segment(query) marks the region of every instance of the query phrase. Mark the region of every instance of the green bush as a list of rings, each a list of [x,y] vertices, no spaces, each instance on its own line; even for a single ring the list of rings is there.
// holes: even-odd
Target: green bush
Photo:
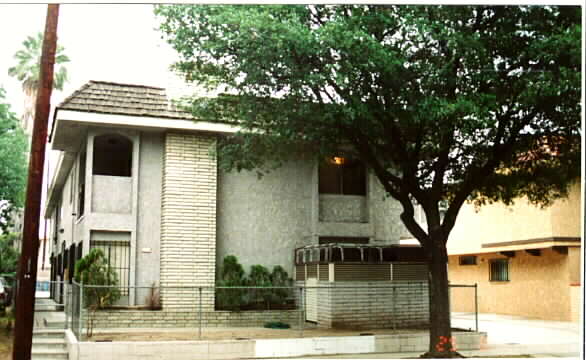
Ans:
[[[281,266],[275,266],[271,272],[265,267],[261,265],[252,265],[248,278],[243,268],[235,256],[230,255],[223,258],[223,263],[221,267],[216,285],[220,287],[240,287],[244,286],[259,287],[265,287],[268,289],[216,289],[216,305],[219,310],[226,310],[237,311],[245,309],[271,309],[271,306],[278,305],[281,309],[283,305],[287,305],[288,301],[293,298],[292,289],[273,289],[273,287],[288,287],[292,286],[293,281]]]
[[[17,269],[19,256],[18,252],[14,249],[14,242],[17,238],[18,234],[11,233],[7,234],[0,235],[0,275],[10,275],[15,274]]]
[[[293,284],[293,279],[289,277],[288,273],[281,266],[277,265],[276,267],[275,265],[271,274],[271,282],[272,286],[277,287],[291,287]],[[292,289],[275,289],[271,294],[270,303],[281,305],[286,304],[287,300],[293,298]]]
[[[220,275],[216,286],[223,287],[232,287],[247,286],[247,281],[244,270],[241,264],[239,264],[237,258],[230,254],[223,259],[223,263],[220,269]],[[237,311],[241,309],[243,305],[247,303],[246,298],[246,290],[242,289],[217,289],[216,294],[216,301],[219,309],[226,310]]]
[[[257,287],[272,287],[271,275],[268,269],[261,265],[252,265],[249,277],[249,282],[250,286]],[[264,307],[268,309],[270,308],[271,294],[273,290],[269,289],[250,289],[251,303],[256,304],[264,303]]]
[[[121,298],[121,290],[117,287],[118,283],[118,277],[115,271],[109,265],[102,250],[98,249],[92,249],[86,256],[77,261],[75,265],[75,273],[74,277],[77,282],[83,284],[83,295],[84,304],[89,310],[89,314],[87,330],[87,336],[91,338],[93,331],[93,326],[96,310],[112,305]],[[102,286],[109,285],[112,287],[92,287],[92,285]]]

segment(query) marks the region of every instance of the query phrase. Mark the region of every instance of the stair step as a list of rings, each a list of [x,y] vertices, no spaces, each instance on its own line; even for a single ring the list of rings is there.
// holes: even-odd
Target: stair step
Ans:
[[[65,326],[65,319],[61,320],[51,320],[43,319],[44,326],[48,328],[63,329]]]
[[[61,329],[44,329],[42,330],[37,330],[33,331],[33,340],[37,340],[52,339],[63,339],[65,338],[65,334],[63,330]]]
[[[33,345],[36,344],[44,344],[63,343],[64,341],[64,337],[62,336],[49,337],[39,336],[34,336],[33,339]]]
[[[64,349],[38,349],[32,348],[31,351],[31,355],[35,356],[38,355],[42,356],[47,355],[67,355],[67,351]]]
[[[65,352],[61,353],[31,353],[31,360],[68,360],[68,354]]]
[[[44,341],[40,342],[39,340],[33,339],[32,348],[39,351],[43,351],[48,350],[48,351],[55,350],[65,350],[66,348],[66,344],[64,340],[65,339],[45,339]]]

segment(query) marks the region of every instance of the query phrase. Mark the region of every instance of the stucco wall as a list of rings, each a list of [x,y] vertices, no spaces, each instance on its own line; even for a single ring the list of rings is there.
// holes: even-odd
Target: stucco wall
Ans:
[[[581,265],[581,259],[582,247],[568,247],[568,256],[569,278],[569,282],[572,284],[582,284],[581,274],[582,276]]]
[[[163,162],[164,136],[159,133],[150,133],[142,132],[141,136],[140,157],[140,175],[138,187],[138,202],[136,252],[137,257],[136,264],[136,286],[151,286],[153,282],[159,282],[160,268],[161,209],[162,174]]]
[[[220,267],[222,260],[226,255],[235,255],[248,271],[249,265],[260,264],[271,268],[275,265],[282,265],[291,277],[293,273],[293,248],[311,243],[312,229],[311,223],[312,219],[313,162],[312,157],[308,156],[287,163],[259,179],[255,172],[244,171],[218,172],[217,239],[217,263]]]
[[[583,294],[582,287],[576,284],[570,287],[571,309],[571,321],[575,322],[579,322],[583,319],[582,314],[584,310],[584,305],[582,297],[582,292]]]
[[[459,265],[459,256],[449,256],[449,281],[454,284],[471,284],[478,283],[479,312],[483,312],[516,315],[553,320],[571,321],[571,310],[570,289],[568,265],[568,255],[560,254],[550,249],[541,249],[541,256],[533,256],[523,251],[515,251],[515,257],[509,259],[509,282],[489,282],[489,259],[506,258],[498,253],[492,253],[477,255],[477,265]],[[451,289],[452,311],[474,312],[473,289]]]
[[[217,262],[219,266],[226,255],[236,255],[247,270],[250,265],[261,264],[270,268],[276,265],[282,265],[291,277],[293,273],[293,252],[296,247],[318,243],[319,236],[346,237],[366,237],[374,244],[387,244],[398,243],[400,237],[405,231],[399,219],[401,207],[397,201],[391,198],[385,199],[382,187],[376,178],[369,172],[368,177],[367,196],[318,195],[317,162],[313,154],[304,154],[286,163],[282,166],[259,179],[255,172],[218,172],[217,237]],[[340,204],[345,204],[343,211],[332,207]]]
[[[549,207],[544,208],[531,204],[524,198],[516,200],[512,206],[506,206],[500,203],[485,205],[476,210],[473,204],[465,204],[460,211],[456,224],[451,232],[447,245],[449,254],[456,254],[473,253],[481,249],[483,244],[555,237],[580,237],[580,183],[572,185],[568,198],[558,199]]]
[[[96,213],[112,213],[127,214],[131,213],[132,207],[132,177],[93,175],[92,181],[91,198],[91,212]]]
[[[62,190],[61,199],[61,210],[59,215],[61,216],[59,225],[59,229],[63,229],[63,232],[57,232],[58,240],[57,242],[58,248],[53,250],[59,251],[62,242],[65,241],[67,246],[71,244],[74,225],[74,218],[71,214],[75,212],[75,203],[71,196],[71,187],[74,186],[74,180],[73,171],[71,171]],[[73,166],[75,170],[77,161]],[[52,224],[56,224],[54,220]],[[54,213],[57,217],[57,212]]]
[[[59,196],[61,204],[61,209],[58,214],[56,207],[51,218],[51,228],[48,232],[52,248],[52,253],[56,255],[61,252],[62,243],[65,242],[67,249],[74,242],[77,244],[80,240],[83,233],[83,219],[79,220],[76,215],[77,211],[78,178],[79,154],[75,154],[75,159]],[[56,220],[56,216],[60,216],[57,232],[57,242],[53,243],[53,236],[55,232]],[[62,232],[58,231],[63,228]]]
[[[580,212],[581,192],[580,183],[578,180],[571,188],[567,198],[557,200],[551,207],[552,225],[552,232],[554,236],[575,237],[579,237],[581,234],[581,210]]]
[[[473,253],[481,249],[483,244],[550,237],[552,236],[551,209],[542,209],[530,204],[524,199],[520,199],[512,206],[508,207],[499,203],[480,207],[477,211],[472,204],[465,204],[461,209],[454,227],[450,234],[447,245],[449,254]]]
[[[398,244],[401,237],[410,234],[400,219],[400,215],[403,211],[402,206],[398,201],[388,195],[380,182],[372,172],[370,172],[369,181],[369,215],[373,230],[373,243],[378,244]]]

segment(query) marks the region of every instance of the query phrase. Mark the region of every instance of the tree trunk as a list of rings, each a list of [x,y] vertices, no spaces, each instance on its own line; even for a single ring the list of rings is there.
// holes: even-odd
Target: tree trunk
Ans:
[[[451,330],[448,277],[447,268],[447,252],[444,242],[433,239],[433,251],[426,249],[428,264],[429,296],[430,306],[430,343],[428,352],[420,357],[433,358],[463,357],[456,352],[456,345]]]

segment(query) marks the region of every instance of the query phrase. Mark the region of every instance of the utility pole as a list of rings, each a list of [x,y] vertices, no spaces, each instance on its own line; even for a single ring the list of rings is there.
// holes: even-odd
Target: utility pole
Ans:
[[[39,88],[37,93],[36,106],[30,156],[24,218],[22,247],[17,277],[17,285],[15,334],[13,352],[13,360],[30,360],[31,356],[35,293],[39,244],[39,222],[47,131],[53,80],[53,72],[56,49],[56,38],[59,8],[59,4],[48,4],[40,68]]]

